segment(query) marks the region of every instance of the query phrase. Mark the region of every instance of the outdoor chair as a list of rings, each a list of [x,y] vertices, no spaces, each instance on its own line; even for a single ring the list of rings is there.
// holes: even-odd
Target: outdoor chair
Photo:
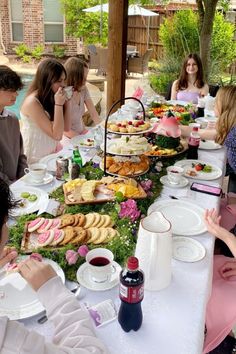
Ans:
[[[153,50],[154,49],[149,49],[140,57],[130,57],[128,60],[128,64],[127,69],[128,73],[138,73],[143,74],[148,71],[148,62],[150,57]]]
[[[99,65],[97,75],[102,75],[106,76],[107,72],[107,62],[108,52],[108,48],[97,48],[97,51],[99,59]]]
[[[127,52],[130,52],[138,50],[136,49],[138,48],[134,45],[127,45]]]
[[[97,52],[97,49],[95,45],[88,45],[87,48],[89,55],[89,65],[90,69],[99,69],[99,56]]]

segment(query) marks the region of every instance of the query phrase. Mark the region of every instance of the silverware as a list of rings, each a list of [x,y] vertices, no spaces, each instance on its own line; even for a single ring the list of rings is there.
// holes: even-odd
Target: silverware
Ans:
[[[43,324],[44,323],[48,320],[46,313],[46,311],[44,311],[43,314],[44,315],[37,320],[37,321],[39,324]],[[75,289],[70,290],[73,294],[74,292],[74,294],[77,299],[78,294],[79,295],[81,288],[79,284],[74,288]]]

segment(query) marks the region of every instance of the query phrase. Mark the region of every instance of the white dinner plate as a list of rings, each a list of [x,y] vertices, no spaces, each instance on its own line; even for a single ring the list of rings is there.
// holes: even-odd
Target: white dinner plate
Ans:
[[[15,208],[12,212],[12,216],[19,216],[32,213],[35,212],[40,209],[40,207],[44,204],[48,203],[49,197],[48,199],[48,194],[44,191],[40,189],[33,187],[29,186],[25,187],[21,186],[23,187],[10,187],[11,191],[13,194],[15,200],[23,201],[24,205],[25,206],[19,206]],[[22,198],[21,195],[23,192],[27,192],[31,194],[37,195],[37,199],[35,201],[31,202],[26,198]]]
[[[202,180],[213,180],[218,178],[221,177],[222,173],[222,170],[218,167],[212,164],[205,161],[199,160],[195,160],[187,159],[185,160],[181,160],[176,162],[175,165],[178,166],[182,167],[184,169],[184,173],[185,177],[190,178]],[[197,163],[209,165],[212,167],[212,171],[211,172],[207,172],[197,171],[192,166],[192,164],[199,164]],[[195,176],[191,176],[186,172],[192,170],[197,174]]]
[[[165,175],[160,178],[160,182],[164,185],[168,187],[175,188],[182,188],[188,185],[188,183],[189,183],[187,178],[183,177],[181,179],[179,183],[177,184],[170,183],[167,175]]]
[[[150,150],[150,146],[145,150],[139,151],[141,152],[131,153],[121,153],[112,151],[112,148],[115,148],[119,143],[118,139],[114,139],[118,141],[111,140],[113,141],[107,141],[107,150],[106,152],[112,155],[121,156],[135,156],[142,155],[149,150]],[[103,152],[104,150],[104,144],[101,144],[100,147]]]
[[[92,280],[89,275],[88,268],[88,263],[86,262],[81,265],[78,270],[76,276],[77,276],[77,280],[79,283],[81,285],[88,289],[95,291],[103,291],[111,289],[119,283],[119,276],[121,269],[121,267],[117,262],[113,261],[112,264],[115,270],[115,271],[112,275],[110,280],[102,283],[97,283]]]
[[[167,103],[173,105],[179,105],[186,106],[190,103],[189,102],[180,100],[168,100]]]
[[[203,140],[205,141],[200,141],[199,149],[208,150],[212,150],[221,149],[222,147],[223,146],[219,144],[212,140]]]
[[[74,146],[78,146],[78,148],[83,149],[90,149],[95,148],[95,141],[93,135],[88,136],[86,135],[83,136],[79,135],[80,136],[76,136],[72,138],[71,137],[70,143]],[[88,139],[92,139],[93,141],[92,145],[87,145],[85,144],[87,140]]]
[[[190,236],[198,235],[202,233],[206,232],[206,227],[204,221],[204,209],[195,204],[187,201],[181,200],[162,200],[154,203],[150,206],[148,210],[148,214],[154,211],[159,211],[163,213],[167,220],[169,220],[172,226],[172,230],[173,234],[177,235]]]
[[[59,152],[55,154],[51,154],[40,159],[39,163],[43,163],[47,165],[47,170],[51,173],[55,174],[56,172],[56,161],[59,156],[62,156],[62,153]],[[72,151],[71,154],[67,153],[65,157],[63,153],[63,157],[66,158],[67,158],[71,156],[72,155]]]
[[[7,316],[11,320],[16,320],[28,318],[32,316],[36,315],[45,310],[43,306],[38,299],[36,292],[32,289],[19,273],[16,272],[7,274],[3,268],[0,273],[0,316]],[[61,278],[64,284],[65,280],[65,276],[63,271],[59,265],[55,262],[46,258],[42,260],[50,264]],[[25,258],[24,256],[21,258]]]
[[[205,257],[206,251],[204,247],[200,242],[188,237],[186,237],[176,236],[172,238],[172,246],[173,258],[174,258],[181,261],[188,262],[194,262],[199,261]]]
[[[29,173],[27,174],[22,178],[27,185],[36,186],[45,185],[52,182],[54,178],[55,177],[51,174],[47,173],[46,174],[42,181],[41,182],[37,182],[33,180]]]

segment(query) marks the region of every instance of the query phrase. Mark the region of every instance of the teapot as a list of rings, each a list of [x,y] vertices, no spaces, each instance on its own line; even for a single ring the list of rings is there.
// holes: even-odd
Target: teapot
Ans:
[[[171,270],[172,248],[172,229],[171,224],[164,216],[161,212],[155,211],[141,220],[138,233],[137,245],[136,246],[135,255],[139,260],[140,268],[144,271],[145,277],[144,287],[146,290],[157,291],[169,286],[171,279]]]

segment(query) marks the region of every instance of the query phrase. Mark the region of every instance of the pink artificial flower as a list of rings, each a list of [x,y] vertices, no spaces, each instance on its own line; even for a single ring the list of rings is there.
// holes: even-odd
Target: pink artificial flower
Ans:
[[[76,264],[77,261],[79,256],[78,253],[73,250],[67,250],[65,256],[68,263],[70,265]]]
[[[150,191],[151,187],[152,189],[153,184],[152,180],[148,179],[146,180],[144,180],[140,182],[140,184],[144,190],[146,192]]]
[[[78,250],[77,249],[77,253],[82,257],[85,257],[89,251],[88,247],[86,246],[88,245],[83,245],[81,246],[80,246]]]
[[[119,217],[121,218],[125,218],[125,217],[129,218],[132,222],[136,220],[140,217],[141,212],[142,211],[138,210],[136,201],[132,199],[128,199],[127,201],[123,202],[121,202],[120,207]]]

